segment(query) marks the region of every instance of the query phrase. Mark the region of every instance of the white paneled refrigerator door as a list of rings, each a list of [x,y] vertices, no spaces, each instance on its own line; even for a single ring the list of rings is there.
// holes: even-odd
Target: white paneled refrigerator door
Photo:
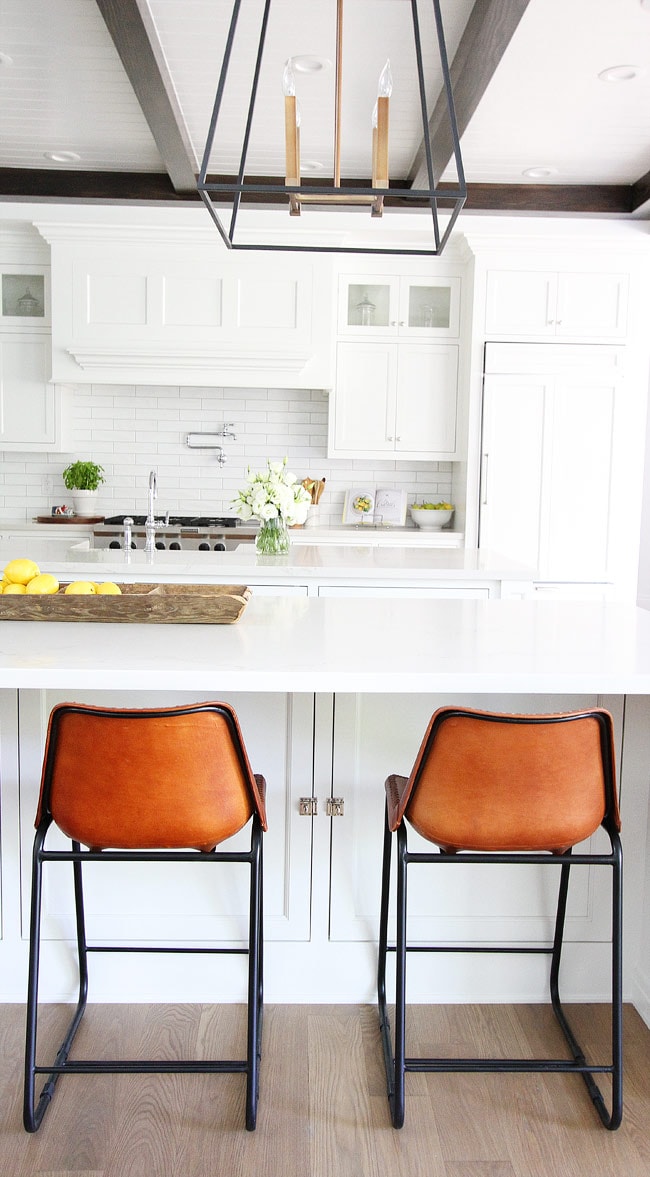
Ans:
[[[480,546],[535,566],[538,580],[551,583],[606,583],[614,580],[622,522],[619,499],[624,478],[623,446],[617,421],[617,409],[622,393],[619,349],[609,347],[506,345],[487,346],[484,385],[480,523]]]

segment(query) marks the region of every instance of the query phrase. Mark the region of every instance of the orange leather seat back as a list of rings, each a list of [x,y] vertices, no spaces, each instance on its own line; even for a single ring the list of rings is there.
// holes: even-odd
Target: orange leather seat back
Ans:
[[[228,705],[220,703],[154,710],[126,711],[72,704],[59,704],[50,715],[37,820],[47,811],[66,835],[94,849],[117,848],[125,849],[184,848],[208,850],[241,829],[256,810],[265,829],[264,781],[252,773],[235,713]]]
[[[608,814],[617,829],[620,825],[616,789],[611,715],[602,709],[559,716],[509,716],[449,707],[441,709],[432,718],[402,800],[401,812],[421,835],[447,850],[506,851],[564,851],[590,836]]]

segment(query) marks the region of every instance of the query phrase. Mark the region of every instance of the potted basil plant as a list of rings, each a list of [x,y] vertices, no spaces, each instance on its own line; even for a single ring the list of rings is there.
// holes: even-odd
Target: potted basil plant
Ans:
[[[89,460],[79,460],[68,465],[61,475],[66,489],[72,491],[72,498],[75,515],[83,516],[92,516],[95,512],[98,488],[105,480],[104,470],[102,466]]]

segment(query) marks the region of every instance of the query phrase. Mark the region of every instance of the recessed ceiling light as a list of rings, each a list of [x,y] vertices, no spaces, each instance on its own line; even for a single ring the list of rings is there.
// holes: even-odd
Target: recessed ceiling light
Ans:
[[[544,179],[557,174],[557,168],[546,166],[533,166],[523,171],[522,175],[529,178],[536,179]]]
[[[650,11],[650,0],[640,0],[641,7],[645,10]]]
[[[3,52],[0,52],[0,65],[5,66],[9,66],[13,65],[13,58],[9,55]]]
[[[631,64],[618,65],[620,66],[610,67],[598,73],[598,77],[601,81],[608,82],[624,82],[631,81],[642,75],[645,71],[642,67]]]
[[[54,162],[65,163],[74,163],[80,161],[81,157],[78,153],[71,151],[54,151],[50,152],[45,152],[44,157]]]
[[[295,72],[307,74],[313,74],[331,68],[332,64],[330,60],[315,55],[303,54],[291,57],[292,66]]]
[[[301,172],[318,172],[324,169],[324,165],[322,162],[314,160],[301,160],[300,166],[301,168]]]

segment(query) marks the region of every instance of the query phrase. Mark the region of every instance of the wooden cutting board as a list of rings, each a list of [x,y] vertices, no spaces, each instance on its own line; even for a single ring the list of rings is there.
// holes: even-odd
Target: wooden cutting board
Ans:
[[[34,521],[40,524],[73,524],[104,523],[105,516],[82,516],[78,515],[68,516],[50,516],[37,516]]]
[[[244,585],[158,584],[120,584],[121,595],[66,595],[63,591],[65,584],[58,593],[50,595],[0,594],[0,621],[30,621],[186,624],[233,624],[240,618],[251,596],[251,589]]]

